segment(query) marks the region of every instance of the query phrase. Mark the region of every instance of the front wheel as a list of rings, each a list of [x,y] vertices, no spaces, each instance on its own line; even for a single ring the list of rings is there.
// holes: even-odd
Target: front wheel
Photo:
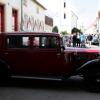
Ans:
[[[85,84],[87,89],[88,89],[92,92],[100,92],[100,70],[95,70],[97,71],[92,71],[92,72],[86,75],[84,79],[85,79],[85,83],[87,84]]]
[[[4,63],[0,63],[0,80],[4,80],[3,81],[8,79],[9,74],[10,76],[9,72],[8,65],[7,65]]]

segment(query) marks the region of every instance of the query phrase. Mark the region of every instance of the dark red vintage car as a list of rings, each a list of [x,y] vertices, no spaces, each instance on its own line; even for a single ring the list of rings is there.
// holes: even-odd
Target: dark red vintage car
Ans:
[[[79,75],[83,76],[88,83],[95,83],[95,87],[100,88],[100,62],[99,55],[100,51],[99,49],[91,48],[77,48],[69,47],[65,49],[64,49],[61,37],[60,36],[58,33],[49,33],[31,32],[17,32],[13,33],[1,33],[0,36],[0,78],[3,79],[7,77],[8,76],[10,76],[15,77],[13,76],[20,77],[53,77],[65,79],[73,75]]]

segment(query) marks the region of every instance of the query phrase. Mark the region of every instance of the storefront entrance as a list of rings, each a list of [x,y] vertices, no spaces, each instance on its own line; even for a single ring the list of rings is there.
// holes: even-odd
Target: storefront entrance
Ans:
[[[5,31],[4,18],[4,6],[2,5],[0,5],[0,32],[4,32]]]
[[[13,23],[13,31],[18,31],[18,11],[14,9],[12,11]]]

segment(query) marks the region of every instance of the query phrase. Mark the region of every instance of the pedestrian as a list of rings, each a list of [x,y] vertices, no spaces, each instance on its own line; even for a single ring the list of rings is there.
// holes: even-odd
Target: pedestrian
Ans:
[[[72,35],[70,35],[69,38],[69,47],[71,47],[72,39]]]
[[[85,47],[85,42],[86,38],[84,34],[82,33],[81,32],[80,37],[81,47]]]
[[[87,38],[89,42],[89,46],[91,46],[91,42],[93,38],[92,35],[89,34]]]
[[[73,43],[73,47],[76,47],[77,39],[77,34],[75,33],[73,33],[73,38],[72,36]]]
[[[78,31],[77,34],[76,43],[77,47],[80,47],[80,33]]]

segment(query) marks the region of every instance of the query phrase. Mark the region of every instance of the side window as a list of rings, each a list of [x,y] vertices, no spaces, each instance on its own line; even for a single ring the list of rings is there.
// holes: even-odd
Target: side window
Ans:
[[[46,37],[42,37],[40,38],[41,42],[41,47],[43,47],[41,48],[46,47],[46,42],[45,44],[46,40]]]
[[[42,37],[42,41],[41,44],[42,42],[42,47],[49,48],[54,48],[58,47],[59,43],[57,37]]]
[[[22,40],[22,46],[27,47],[29,46],[29,37],[24,37],[23,35]]]
[[[7,37],[7,41],[6,41],[8,49],[9,48],[25,48],[29,47],[29,37],[23,36],[11,36]]]
[[[50,37],[46,36],[48,37],[44,36],[39,36],[41,37],[33,37],[33,47],[36,48],[34,47],[43,48],[57,48],[59,44],[57,37]]]
[[[40,37],[33,37],[33,46],[35,47],[39,47],[40,45]]]

